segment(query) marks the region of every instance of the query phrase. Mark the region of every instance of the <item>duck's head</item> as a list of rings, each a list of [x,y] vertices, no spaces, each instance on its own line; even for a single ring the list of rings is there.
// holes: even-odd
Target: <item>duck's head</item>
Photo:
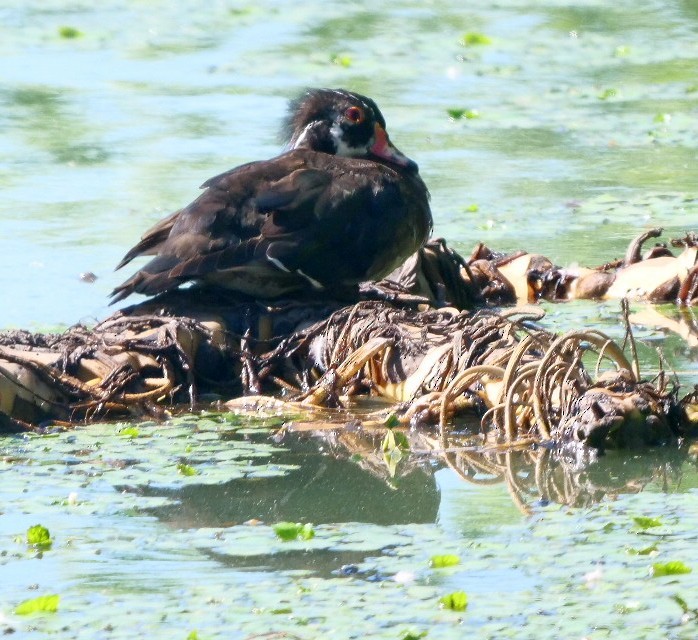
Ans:
[[[406,156],[391,143],[387,134],[385,120],[374,101],[362,95],[341,89],[308,89],[303,95],[291,102],[284,128],[289,149],[305,148],[338,156],[371,159],[415,172],[419,169],[417,164]]]

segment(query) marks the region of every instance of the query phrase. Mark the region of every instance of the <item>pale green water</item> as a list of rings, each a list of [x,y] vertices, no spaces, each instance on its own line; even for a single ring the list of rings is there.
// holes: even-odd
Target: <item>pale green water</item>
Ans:
[[[622,255],[629,239],[650,226],[664,226],[670,236],[698,227],[698,5],[695,1],[603,2],[399,2],[382,5],[368,2],[102,2],[0,2],[0,326],[37,329],[106,317],[106,294],[126,276],[112,267],[151,223],[194,198],[203,180],[237,164],[278,153],[277,131],[287,100],[305,86],[342,86],[374,96],[386,116],[392,139],[417,162],[431,191],[437,233],[466,253],[479,239],[500,250],[527,248],[563,263],[595,264]],[[650,490],[583,508],[537,507],[533,518],[520,514],[503,483],[485,487],[466,484],[448,470],[416,472],[392,488],[352,463],[317,454],[315,446],[220,435],[224,427],[204,423],[144,428],[134,441],[116,435],[117,427],[93,427],[54,438],[6,439],[0,445],[0,630],[15,629],[14,637],[107,638],[159,637],[246,638],[272,630],[293,638],[407,638],[408,629],[435,638],[695,638],[698,630],[670,597],[679,593],[694,607],[698,573],[650,579],[647,568],[654,562],[696,562],[695,462],[684,458],[610,457],[591,469],[600,485]],[[698,379],[697,350],[678,337],[643,327],[645,366],[657,362],[650,347],[660,345],[685,386]],[[584,304],[552,306],[547,327],[598,326],[618,336],[617,304]],[[277,543],[269,525],[281,519],[317,522],[317,537],[309,543]],[[25,619],[11,613],[18,602],[44,593],[61,593],[59,613]],[[21,541],[27,527],[39,521],[51,530],[56,543],[41,559]],[[438,610],[438,597],[461,588],[471,597],[466,614]],[[427,567],[431,554],[458,552],[462,565],[438,572]],[[659,531],[637,532],[633,516],[661,517]],[[465,47],[460,41],[466,32],[486,34],[491,43]],[[477,118],[450,120],[448,109],[477,110]],[[201,472],[191,478],[178,475],[176,464],[184,460]],[[625,548],[644,548],[658,541],[652,556],[631,555]],[[61,26],[81,31],[78,38],[60,37]],[[341,565],[356,565],[358,574],[340,576]],[[99,276],[93,285],[79,281],[87,270]],[[258,528],[239,524],[251,518],[264,520]],[[63,504],[74,491],[77,504]]]
[[[273,445],[264,430],[241,429],[238,423],[211,417],[178,419],[167,425],[140,425],[137,434],[119,435],[119,425],[93,425],[53,437],[6,438],[0,447],[0,630],[21,638],[186,638],[192,630],[201,638],[255,638],[272,631],[291,638],[403,638],[426,632],[428,638],[686,638],[696,638],[696,617],[685,619],[672,596],[681,595],[691,608],[698,606],[698,572],[694,552],[698,535],[696,463],[676,453],[610,456],[584,470],[571,471],[564,490],[579,496],[578,507],[566,508],[544,502],[532,481],[532,468],[520,467],[516,475],[534,515],[521,515],[503,482],[491,484],[491,477],[479,472],[468,483],[424,460],[421,468],[389,482],[365,471],[361,459],[342,460],[310,443],[290,438]],[[270,526],[282,520],[314,522],[315,537],[310,541],[280,542]],[[57,613],[21,617],[12,612],[21,600],[49,594],[62,596]],[[39,523],[49,528],[54,545],[41,553],[26,543],[26,529]],[[464,613],[439,609],[439,598],[455,591],[466,591],[470,603]],[[652,564],[682,561],[693,573],[651,578]],[[452,568],[431,569],[428,560],[437,554],[457,554],[461,562]],[[637,517],[656,519],[656,526],[642,529]],[[183,476],[176,467],[185,462],[196,474]]]
[[[25,327],[67,324],[106,315],[105,295],[128,274],[112,272],[113,265],[151,223],[194,198],[199,184],[212,175],[244,161],[268,157],[279,151],[276,135],[286,100],[307,85],[344,86],[373,95],[386,113],[393,139],[419,162],[433,196],[436,232],[466,252],[480,239],[499,249],[528,248],[562,262],[599,263],[620,255],[631,236],[651,225],[662,225],[674,235],[696,225],[696,112],[697,10],[692,2],[616,3],[499,3],[495,9],[452,2],[402,2],[381,8],[367,2],[284,3],[186,2],[5,2],[0,7],[0,106],[2,268],[0,283],[5,298],[0,325]],[[463,46],[460,41],[465,32],[483,32],[493,41],[489,45]],[[479,118],[450,121],[447,109],[476,109]],[[594,200],[619,199],[619,206],[598,216]],[[83,35],[74,39],[59,36],[60,26],[79,28]],[[87,270],[100,276],[91,286],[78,279]],[[346,57],[349,67],[331,63],[335,56]],[[464,210],[474,203],[480,207],[477,214]]]

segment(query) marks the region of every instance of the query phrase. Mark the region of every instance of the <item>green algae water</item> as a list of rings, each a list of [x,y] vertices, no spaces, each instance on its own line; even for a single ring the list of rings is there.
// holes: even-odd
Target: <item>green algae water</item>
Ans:
[[[1,1],[0,6],[0,327],[36,330],[97,321],[109,314],[106,294],[127,275],[112,269],[148,226],[193,199],[202,181],[238,164],[279,153],[278,130],[287,99],[306,86],[342,86],[374,97],[387,117],[391,137],[419,166],[432,194],[436,233],[465,254],[479,240],[498,250],[526,249],[546,255],[559,264],[595,265],[623,255],[629,239],[651,227],[663,226],[667,239],[698,226],[698,75],[698,7],[691,0],[632,2],[403,2],[166,2]],[[335,449],[333,441],[272,436],[279,422],[241,422],[225,416],[195,414],[159,424],[97,425],[43,436],[5,437],[0,443],[0,631],[18,638],[398,638],[695,638],[698,632],[696,460],[678,452],[611,454],[586,467],[570,459],[564,473],[566,493],[538,481],[548,467],[519,464],[506,482],[482,472],[463,477],[426,455],[414,455],[392,480],[359,456]],[[698,379],[694,315],[634,304],[637,315],[659,313],[673,325],[647,321],[637,329],[643,369],[656,371],[658,346],[687,392]],[[622,338],[617,303],[547,305],[547,328],[595,327]],[[314,537],[283,542],[273,529],[280,522],[311,524]],[[49,530],[50,545],[28,541],[26,532],[37,524]],[[444,608],[442,597],[461,592],[468,596],[465,610]],[[458,556],[454,566],[430,567],[432,556]]]
[[[52,435],[5,438],[0,446],[0,500],[0,628],[21,638],[250,638],[273,637],[308,638],[459,638],[464,636],[488,638],[695,638],[698,576],[694,550],[698,533],[696,463],[678,452],[611,455],[569,475],[571,505],[557,504],[525,479],[532,467],[518,466],[516,486],[478,472],[467,481],[426,458],[392,480],[368,471],[362,456],[342,456],[330,442],[295,438],[269,439],[271,423],[235,420],[227,414],[177,417],[166,424],[94,425]],[[301,522],[314,535],[293,540],[280,539],[273,526],[283,522]],[[59,596],[56,612],[19,613],[21,604],[49,596]],[[464,612],[444,608],[439,601],[454,593],[465,593],[469,601]],[[41,524],[49,543],[31,542],[29,532]],[[436,557],[451,557],[451,566],[434,567]],[[527,516],[520,510],[522,498],[529,502]]]

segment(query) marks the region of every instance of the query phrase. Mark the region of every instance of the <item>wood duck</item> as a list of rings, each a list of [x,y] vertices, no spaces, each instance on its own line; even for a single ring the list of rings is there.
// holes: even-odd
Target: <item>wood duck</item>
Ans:
[[[204,191],[195,201],[154,225],[118,264],[117,270],[139,255],[156,256],[111,293],[114,303],[135,292],[153,296],[192,281],[229,289],[260,299],[316,292],[331,295],[369,280],[378,280],[392,271],[427,241],[432,225],[428,191],[418,172],[418,166],[389,141],[385,121],[373,99],[341,89],[310,89],[291,104],[284,128],[288,150],[273,159],[245,164],[212,178],[203,184]]]

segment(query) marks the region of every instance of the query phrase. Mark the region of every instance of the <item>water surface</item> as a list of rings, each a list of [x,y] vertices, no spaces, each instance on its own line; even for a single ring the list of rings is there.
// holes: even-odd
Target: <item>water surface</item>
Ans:
[[[112,268],[149,225],[194,198],[203,180],[242,162],[273,156],[280,148],[277,132],[287,99],[306,86],[341,86],[374,96],[386,116],[393,141],[417,161],[432,194],[436,233],[466,254],[478,240],[500,250],[529,249],[562,264],[600,264],[622,255],[630,238],[655,225],[674,237],[697,227],[698,8],[691,0],[606,3],[508,0],[487,6],[443,0],[428,2],[233,2],[0,1],[0,255],[1,327],[54,328],[101,319],[109,313],[106,295],[127,275]],[[356,452],[320,441],[288,438],[279,442],[237,423],[194,416],[162,425],[141,425],[136,437],[120,434],[121,425],[90,426],[72,433],[4,439],[0,446],[0,629],[27,638],[163,637],[250,638],[274,631],[291,638],[461,638],[695,638],[697,573],[651,578],[653,563],[694,562],[696,462],[681,452],[612,454],[587,468],[570,459],[551,467],[514,458],[501,462],[502,476],[473,471],[459,475],[437,458],[417,456],[392,479]],[[645,324],[638,330],[643,368],[656,370],[658,346],[686,388],[698,380],[696,345],[677,333]],[[617,303],[550,305],[544,325],[555,330],[591,325],[621,337]],[[26,618],[12,614],[19,601],[47,593],[61,594],[59,612]],[[282,544],[271,527],[280,520],[315,523],[315,539]],[[26,529],[40,521],[55,538],[50,550],[39,552],[24,542]],[[462,589],[471,600],[464,614],[439,608],[439,597]],[[432,554],[458,553],[462,563],[450,569],[430,569]],[[658,519],[657,527],[639,528],[636,517]],[[482,34],[489,43],[469,44],[466,34]],[[88,271],[98,276],[93,284],[80,279]],[[471,117],[451,118],[454,108]]]

